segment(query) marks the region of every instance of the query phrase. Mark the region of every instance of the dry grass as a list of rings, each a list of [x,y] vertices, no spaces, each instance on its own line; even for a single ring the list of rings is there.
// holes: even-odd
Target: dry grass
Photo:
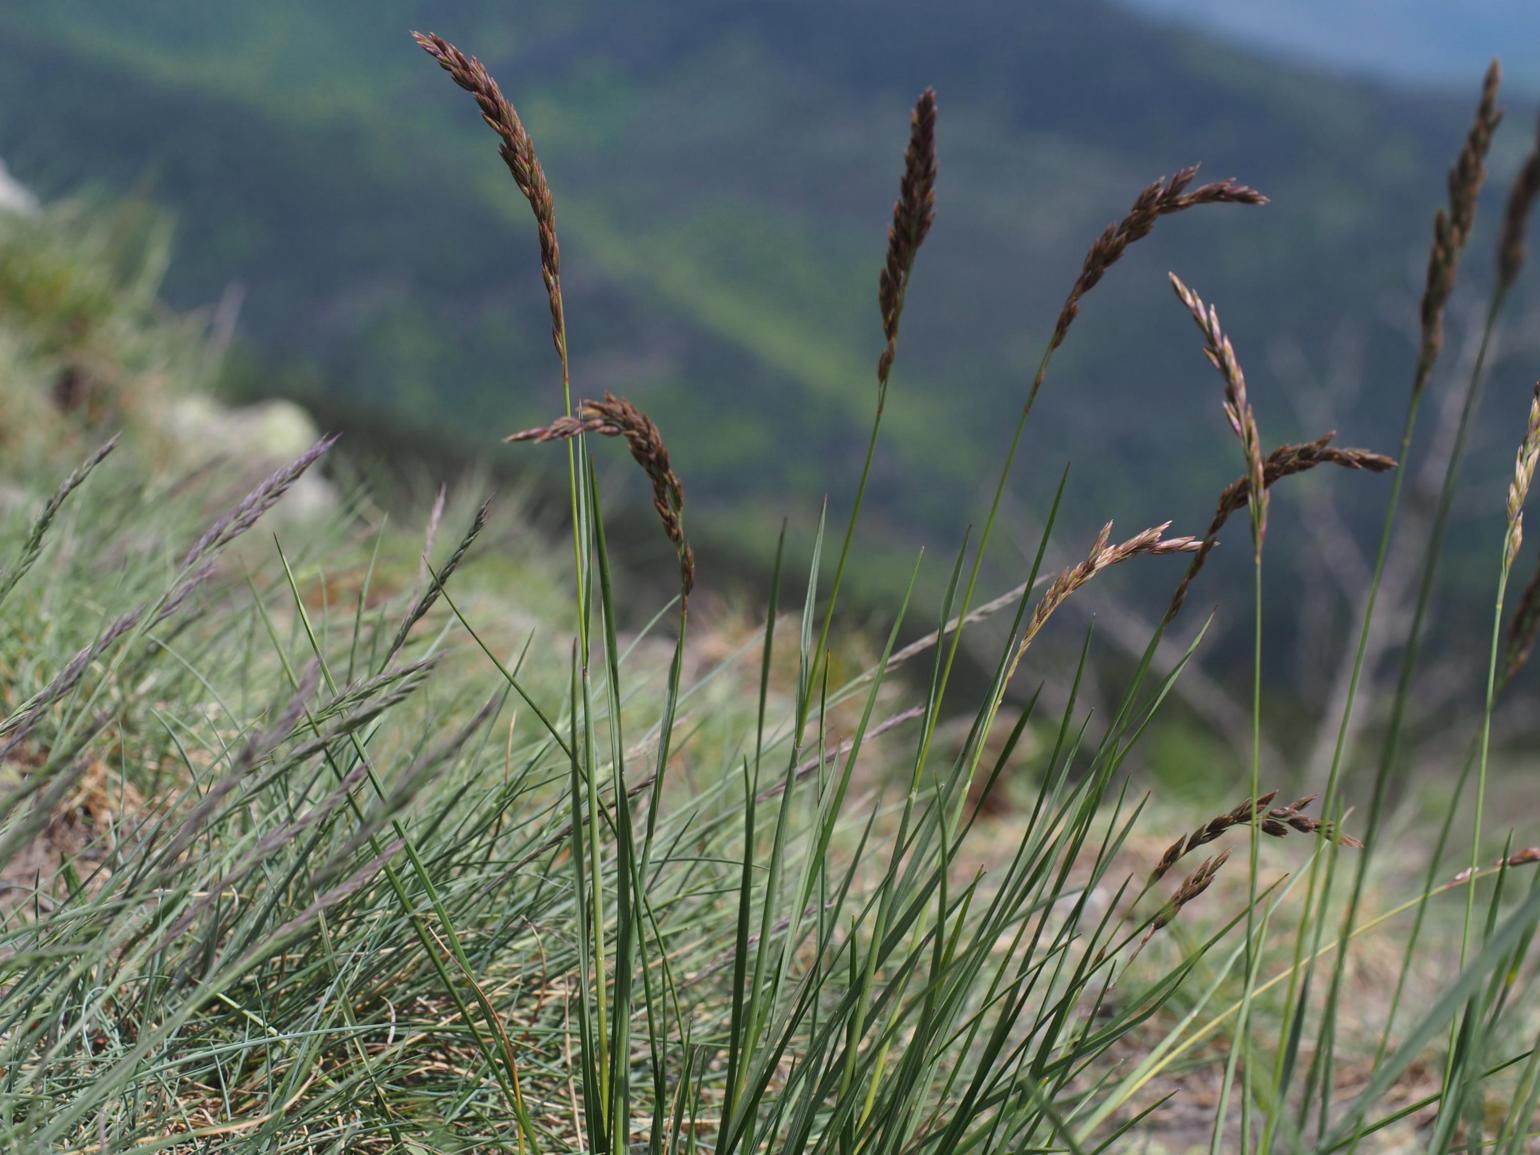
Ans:
[[[249,1038],[257,1009],[278,1022],[265,1064],[178,1087],[181,1122],[155,1125],[232,1135],[252,1127],[316,1128],[332,1109],[377,1127],[360,1151],[412,1110],[438,1111],[396,1091],[432,1084],[447,1103],[479,1101],[489,1133],[521,1144],[539,1128],[593,1150],[625,1150],[669,1110],[690,1111],[688,1135],[727,1150],[988,1148],[999,1126],[1014,1150],[1058,1141],[1059,1118],[1127,1111],[1145,1092],[1115,1087],[1123,1069],[1204,1050],[1246,1056],[1249,1098],[1254,1046],[1277,1019],[1318,1034],[1279,1069],[1337,1046],[1335,995],[1322,983],[1276,1000],[1305,957],[1275,971],[1265,919],[1238,905],[1277,893],[1278,922],[1335,926],[1331,895],[1284,910],[1285,887],[1259,886],[1259,867],[1224,873],[1230,849],[1205,858],[1148,917],[1133,918],[1140,902],[1189,855],[1237,830],[1287,841],[1278,857],[1362,844],[1307,811],[1315,796],[1276,806],[1278,791],[1254,795],[1170,844],[1192,815],[1167,809],[1158,844],[1124,842],[1136,817],[1109,791],[1137,734],[1142,668],[1118,713],[1131,721],[1097,749],[1057,749],[1044,760],[1033,817],[1011,816],[1005,851],[986,877],[957,849],[982,807],[959,826],[1001,702],[983,694],[965,736],[941,674],[924,706],[881,700],[877,680],[896,662],[945,637],[950,626],[838,682],[808,600],[777,684],[773,603],[764,629],[757,718],[751,681],[729,681],[714,698],[677,697],[683,629],[662,706],[622,692],[613,614],[594,668],[620,713],[592,713],[575,660],[534,697],[506,673],[526,707],[525,732],[487,733],[506,691],[472,717],[416,712],[380,741],[373,724],[427,681],[439,643],[420,662],[393,664],[486,523],[484,506],[445,566],[419,574],[401,617],[369,626],[370,667],[328,688],[325,727],[312,715],[326,639],[283,699],[219,743],[219,773],[197,788],[153,869],[157,938],[126,926],[124,940],[193,977],[186,1000],[229,991],[220,1004],[181,1003],[206,1021],[233,1010],[237,1037]],[[1321,464],[1381,473],[1393,459],[1319,438],[1263,454],[1243,372],[1214,309],[1173,278],[1225,383],[1225,412],[1245,451],[1246,473],[1224,490],[1206,537],[1164,537],[1168,522],[1111,545],[1109,521],[1084,559],[1053,577],[999,660],[1001,692],[1054,612],[1101,571],[1141,555],[1190,554],[1168,623],[1231,514],[1249,508],[1259,558],[1271,485]],[[886,343],[878,362],[879,402],[892,367],[909,278],[934,215],[936,99],[928,89],[916,104],[878,292]],[[652,483],[655,509],[677,554],[684,606],[694,584],[694,558],[683,527],[684,490],[656,424],[634,403],[609,393],[508,441],[571,441],[587,433],[622,438]],[[438,37],[417,40],[476,100],[537,220],[556,350],[567,360],[552,197],[524,125],[481,65]],[[1264,203],[1256,191],[1228,180],[1190,190],[1192,169],[1151,185],[1091,248],[1042,361],[1063,341],[1085,294],[1160,217],[1205,203]],[[1469,231],[1495,114],[1495,69],[1440,217],[1436,323]],[[1193,1003],[1185,974],[1217,963],[1187,940],[1246,920],[1248,972],[1237,1013]],[[251,526],[294,478],[280,472],[197,543],[170,585],[172,603],[198,582],[205,557]],[[884,801],[878,767],[856,764],[865,743],[916,720],[920,738],[907,795]],[[311,1020],[312,1001],[389,1027],[337,1033],[308,1071],[291,1055],[311,1046],[290,1025]],[[1521,512],[1540,454],[1540,387],[1509,492],[1509,563],[1521,543]],[[1152,936],[1170,926],[1151,955],[1184,954],[1145,997],[1120,976]],[[580,591],[589,558],[604,565],[604,536],[574,493]],[[79,653],[83,670],[138,621],[161,620],[164,603],[148,603]],[[49,683],[13,715],[14,743],[74,681]],[[730,708],[719,749],[671,736]],[[1262,1085],[1256,1102],[1309,1107],[1308,1083]],[[255,767],[278,796],[265,814],[243,805]],[[62,1125],[81,1135],[93,1120],[88,1081]],[[142,1060],[160,1063],[162,1039],[119,1061],[137,1091]],[[641,858],[634,858],[632,801],[651,793]],[[1102,1136],[1095,1118],[1062,1135],[1068,1150]],[[1224,1094],[1214,1106],[1216,1148],[1231,1134]],[[315,787],[321,759],[340,756],[335,786]],[[997,750],[1002,771],[1027,732],[1026,720]],[[1540,848],[1510,853],[1495,869],[1540,861]],[[954,621],[972,621],[1000,600],[970,612],[971,581]],[[460,736],[424,753],[417,738],[448,731]],[[399,851],[415,869],[408,891],[391,862]],[[329,960],[353,954],[366,962],[333,977]],[[117,949],[97,935],[86,941],[99,964]],[[1238,984],[1199,975],[1223,1003]],[[442,500],[429,517],[427,556],[443,520]],[[197,864],[194,839],[229,857]],[[268,873],[306,883],[264,893]],[[422,862],[443,869],[445,907]],[[1353,1046],[1329,1086],[1368,1052]],[[326,854],[293,856],[301,833]],[[1112,897],[1114,864],[1134,866]],[[762,755],[786,760],[761,779]],[[1404,911],[1456,884],[1433,885]],[[201,864],[207,885],[179,878]],[[809,1131],[782,1125],[805,1110]],[[202,1043],[223,1064],[222,1039]],[[354,809],[367,783],[379,797]],[[1389,846],[1401,859],[1427,850]]]

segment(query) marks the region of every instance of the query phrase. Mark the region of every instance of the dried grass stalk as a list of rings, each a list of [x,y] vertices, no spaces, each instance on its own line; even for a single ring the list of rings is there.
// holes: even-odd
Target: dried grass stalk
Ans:
[[[1062,344],[1078,312],[1081,300],[1102,278],[1110,267],[1119,260],[1129,245],[1149,235],[1159,218],[1203,204],[1231,203],[1254,205],[1266,204],[1268,198],[1256,190],[1230,179],[1203,185],[1191,191],[1186,191],[1199,169],[1195,165],[1182,169],[1170,178],[1155,181],[1141,192],[1122,221],[1109,225],[1093,244],[1085,257],[1081,272],[1061,308],[1049,347],[1050,353]]]
[[[1459,260],[1473,227],[1478,196],[1485,177],[1485,159],[1502,114],[1496,107],[1500,75],[1499,64],[1494,60],[1485,76],[1480,103],[1462,150],[1448,177],[1448,206],[1435,214],[1434,232],[1420,312],[1421,326],[1419,355],[1412,395],[1417,396],[1426,385],[1443,343],[1443,315],[1455,282]]]
[[[683,532],[684,487],[672,468],[669,455],[657,426],[649,417],[628,400],[607,392],[603,399],[581,401],[574,415],[560,417],[547,426],[525,430],[506,437],[507,442],[546,442],[571,439],[585,433],[624,438],[633,456],[652,482],[655,508],[679,559],[682,596],[686,606],[695,581],[694,554]]]
[[[1113,522],[1108,521],[1102,528],[1090,552],[1083,561],[1062,571],[1049,586],[1035,607],[1009,666],[1001,689],[1010,682],[1034,639],[1055,611],[1076,591],[1102,571],[1141,554],[1155,555],[1194,552],[1202,546],[1198,538],[1187,536],[1163,539],[1162,535],[1171,522],[1150,528],[1119,544],[1108,545]]]
[[[1241,442],[1248,469],[1248,503],[1252,512],[1254,550],[1259,562],[1266,531],[1268,497],[1263,456],[1254,412],[1249,402],[1244,375],[1228,336],[1223,332],[1216,308],[1206,304],[1173,273],[1168,277],[1176,295],[1188,309],[1205,339],[1205,354],[1225,382],[1225,413],[1233,430]]]
[[[1286,837],[1291,831],[1304,834],[1320,835],[1352,848],[1362,848],[1362,842],[1337,830],[1334,824],[1302,813],[1315,801],[1316,795],[1307,795],[1286,806],[1269,808],[1278,791],[1272,791],[1252,799],[1248,799],[1231,810],[1216,816],[1193,832],[1171,844],[1152,871],[1149,880],[1150,884],[1157,882],[1178,862],[1189,853],[1216,840],[1230,829],[1255,823],[1263,834],[1277,838]]]
[[[1263,485],[1269,488],[1282,478],[1328,464],[1351,470],[1380,473],[1395,469],[1398,463],[1391,457],[1360,448],[1341,448],[1330,445],[1336,433],[1331,432],[1311,442],[1288,444],[1278,447],[1263,460]],[[1169,625],[1182,608],[1192,585],[1218,540],[1218,535],[1230,516],[1247,505],[1251,486],[1249,469],[1247,474],[1235,480],[1222,491],[1211,524],[1182,581],[1174,593],[1163,620],[1163,625]]]
[[[541,254],[541,268],[551,311],[553,344],[565,368],[566,360],[564,316],[560,283],[560,252],[556,231],[554,199],[531,139],[513,105],[504,97],[498,85],[478,59],[468,56],[440,36],[413,31],[412,38],[449,74],[456,84],[474,97],[485,122],[501,140],[500,153],[522,194],[531,205],[537,224]]]
[[[1537,463],[1540,458],[1540,382],[1536,382],[1529,412],[1525,434],[1516,456],[1514,475],[1509,487],[1507,502],[1507,540],[1504,565],[1511,566],[1522,546],[1523,507],[1532,483]]]
[[[895,355],[900,321],[909,279],[917,253],[934,220],[936,166],[935,133],[937,103],[934,89],[927,88],[919,98],[911,116],[911,131],[905,158],[905,168],[888,235],[886,258],[879,280],[879,304],[886,344],[878,362],[877,371],[880,386],[886,385]]]
[[[1540,194],[1540,125],[1537,125],[1537,136],[1529,154],[1510,187],[1506,205],[1504,224],[1498,247],[1499,290],[1506,292],[1516,280],[1521,270],[1527,251],[1526,236],[1529,217],[1536,199]]]

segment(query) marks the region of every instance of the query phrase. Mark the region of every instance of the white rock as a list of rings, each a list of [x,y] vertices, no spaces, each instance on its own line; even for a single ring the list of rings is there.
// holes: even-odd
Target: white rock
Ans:
[[[0,211],[7,211],[30,216],[37,212],[39,206],[37,197],[12,177],[3,161],[0,159]]]
[[[307,412],[296,404],[280,399],[231,409],[204,395],[194,394],[171,399],[164,420],[164,430],[187,456],[198,464],[219,457],[267,470],[297,458],[321,436]],[[302,519],[322,516],[336,507],[335,488],[313,470],[300,479],[280,504],[280,510]]]

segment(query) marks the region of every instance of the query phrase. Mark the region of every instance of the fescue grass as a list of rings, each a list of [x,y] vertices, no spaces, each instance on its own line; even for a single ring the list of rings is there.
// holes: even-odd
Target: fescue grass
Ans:
[[[1483,695],[1459,789],[1476,804],[1468,837],[1450,808],[1432,845],[1396,845],[1385,798],[1408,771],[1397,744],[1460,454],[1454,454],[1374,778],[1351,775],[1347,716],[1322,797],[1281,805],[1261,784],[1263,564],[1271,487],[1319,464],[1386,473],[1390,457],[1316,440],[1265,452],[1237,351],[1213,308],[1172,278],[1198,326],[1241,452],[1205,535],[1165,537],[1165,524],[1111,545],[1110,522],[1076,566],[1043,573],[1063,484],[1021,585],[980,605],[978,583],[1033,406],[1091,290],[1166,215],[1266,199],[1232,180],[1192,187],[1193,168],[1150,185],[1092,245],[1032,376],[983,522],[960,540],[939,605],[899,604],[862,663],[830,650],[890,385],[900,391],[903,300],[944,195],[937,161],[946,122],[929,90],[916,103],[879,281],[875,410],[865,465],[842,529],[821,522],[807,572],[789,573],[782,540],[752,628],[689,634],[694,565],[680,463],[636,401],[573,399],[553,193],[522,121],[484,67],[438,37],[417,40],[474,99],[535,219],[563,390],[561,417],[512,439],[566,443],[574,573],[559,577],[552,547],[478,500],[436,501],[421,535],[385,524],[358,488],[325,517],[276,523],[289,490],[326,460],[330,438],[260,479],[239,463],[153,473],[152,407],[119,449],[75,444],[104,419],[56,398],[51,453],[28,463],[0,537],[5,691],[0,733],[0,1149],[22,1151],[1102,1152],[1155,1141],[1219,1151],[1526,1150],[1540,1098],[1532,944],[1540,919],[1540,852],[1486,831],[1492,709],[1533,641],[1533,592],[1504,614],[1540,432],[1540,406],[1519,418]],[[1224,788],[1242,803],[1210,819],[1134,790],[1129,763],[1205,636],[1200,625],[1172,673],[1157,677],[1151,660],[1231,514],[1245,508],[1253,546],[1252,760]],[[1177,580],[1169,609],[1096,731],[1080,702],[1097,641],[1089,630],[1072,665],[1051,668],[1033,644],[1058,607],[1121,562]],[[1404,463],[1441,345],[1441,326],[1497,121],[1495,68],[1438,217],[1400,456]],[[626,441],[677,561],[678,598],[649,607],[609,549],[593,433]],[[1521,266],[1535,167],[1525,166],[1509,202],[1487,335]],[[953,684],[960,641],[986,617],[1005,623],[981,693]],[[70,349],[21,341],[11,355],[23,390],[68,365]],[[1368,616],[1398,519],[1398,470],[1365,611]],[[1485,364],[1478,358],[1456,440],[1461,449]],[[18,334],[46,332],[43,308],[12,321]],[[1363,688],[1364,620],[1347,711]],[[117,317],[111,293],[83,299],[95,315]],[[1051,715],[1027,682],[1061,688]],[[1381,967],[1387,997],[1357,971]]]

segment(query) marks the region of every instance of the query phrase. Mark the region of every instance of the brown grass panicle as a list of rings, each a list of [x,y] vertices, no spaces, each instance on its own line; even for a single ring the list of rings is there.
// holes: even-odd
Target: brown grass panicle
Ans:
[[[1149,878],[1150,883],[1158,882],[1179,860],[1192,851],[1216,840],[1232,827],[1249,824],[1277,797],[1277,790],[1263,794],[1254,799],[1249,798],[1231,810],[1216,816],[1193,832],[1170,845],[1152,871]]]
[[[899,196],[894,205],[892,222],[889,228],[886,258],[879,280],[879,304],[887,344],[878,360],[877,373],[880,387],[885,387],[895,357],[899,327],[908,281],[918,251],[934,221],[936,168],[935,139],[937,104],[935,91],[928,87],[919,98],[911,115],[911,130]]]
[[[520,190],[532,208],[538,226],[542,274],[550,305],[553,343],[566,371],[565,325],[560,280],[560,252],[556,231],[554,198],[528,132],[518,114],[481,62],[435,34],[412,32],[413,40],[440,64],[458,86],[473,95],[485,122],[501,140],[499,152]]]
[[[1128,246],[1150,234],[1159,218],[1203,204],[1231,203],[1263,206],[1269,199],[1256,190],[1230,179],[1206,184],[1187,192],[1198,170],[1197,164],[1182,169],[1169,179],[1163,178],[1152,183],[1139,194],[1128,213],[1121,221],[1109,225],[1088,250],[1080,273],[1061,309],[1048,348],[1050,354],[1062,344],[1076,316],[1082,299],[1121,257]]]
[[[575,415],[559,417],[549,425],[525,430],[505,437],[506,442],[546,442],[571,439],[585,433],[624,438],[634,458],[652,482],[654,505],[667,536],[675,548],[679,560],[682,602],[686,609],[695,578],[694,552],[685,537],[683,527],[684,487],[672,467],[669,455],[656,424],[631,402],[607,392],[602,400],[581,400]]]
[[[1161,536],[1170,525],[1169,521],[1148,529],[1119,544],[1108,545],[1113,523],[1109,521],[1102,528],[1091,550],[1083,561],[1063,570],[1052,582],[1035,607],[1001,685],[1003,690],[1009,684],[1031,644],[1053,613],[1076,591],[1100,572],[1140,554],[1156,555],[1192,552],[1200,548],[1201,542],[1196,537],[1183,536],[1166,539]]]
[[[1420,309],[1420,346],[1412,396],[1422,393],[1442,347],[1444,310],[1453,289],[1459,260],[1473,227],[1478,196],[1485,177],[1485,159],[1502,114],[1496,107],[1501,68],[1494,59],[1486,74],[1476,115],[1460,153],[1448,176],[1448,205],[1436,213],[1424,291]]]
[[[1307,795],[1285,806],[1269,808],[1279,792],[1275,790],[1245,801],[1228,811],[1216,816],[1188,835],[1173,842],[1162,855],[1149,876],[1149,885],[1158,882],[1179,861],[1194,850],[1215,841],[1232,828],[1256,824],[1262,833],[1275,838],[1285,837],[1292,831],[1305,834],[1319,834],[1352,848],[1362,848],[1362,843],[1357,839],[1339,832],[1332,823],[1308,816],[1302,812],[1315,801],[1316,795]]]
[[[1231,852],[1226,850],[1202,863],[1194,872],[1186,877],[1167,903],[1155,915],[1139,946],[1140,950],[1152,936],[1176,918],[1180,911],[1199,897],[1209,888],[1219,871],[1228,860]]]
[[[1254,412],[1249,402],[1244,375],[1228,336],[1223,332],[1215,306],[1207,305],[1172,272],[1169,279],[1175,293],[1187,308],[1205,339],[1205,354],[1225,382],[1224,410],[1233,430],[1241,442],[1249,473],[1248,502],[1252,512],[1255,557],[1260,560],[1266,529],[1268,501],[1264,462]]]
[[[1394,458],[1361,448],[1331,446],[1336,432],[1330,432],[1310,442],[1285,444],[1273,450],[1263,461],[1263,486],[1269,488],[1282,478],[1307,471],[1325,463],[1350,470],[1383,473],[1398,467]],[[1218,540],[1218,535],[1230,516],[1247,505],[1251,486],[1250,471],[1235,480],[1222,491],[1212,520],[1199,550],[1195,553],[1187,571],[1169,603],[1162,625],[1169,625],[1181,610],[1192,585]]]
[[[1527,251],[1526,236],[1529,218],[1536,198],[1540,196],[1540,123],[1537,123],[1537,135],[1530,152],[1511,185],[1506,203],[1504,223],[1498,247],[1499,291],[1506,292],[1516,280],[1522,267]]]
[[[1258,825],[1262,833],[1275,838],[1286,837],[1290,831],[1305,834],[1318,834],[1343,846],[1355,849],[1362,849],[1363,841],[1340,831],[1335,823],[1306,815],[1302,811],[1315,801],[1317,795],[1309,794],[1285,806],[1272,808]]]
[[[1514,474],[1509,486],[1507,502],[1507,532],[1504,568],[1511,567],[1521,547],[1523,535],[1523,508],[1532,483],[1537,463],[1540,459],[1540,382],[1536,382],[1527,421],[1525,434],[1517,453]]]

